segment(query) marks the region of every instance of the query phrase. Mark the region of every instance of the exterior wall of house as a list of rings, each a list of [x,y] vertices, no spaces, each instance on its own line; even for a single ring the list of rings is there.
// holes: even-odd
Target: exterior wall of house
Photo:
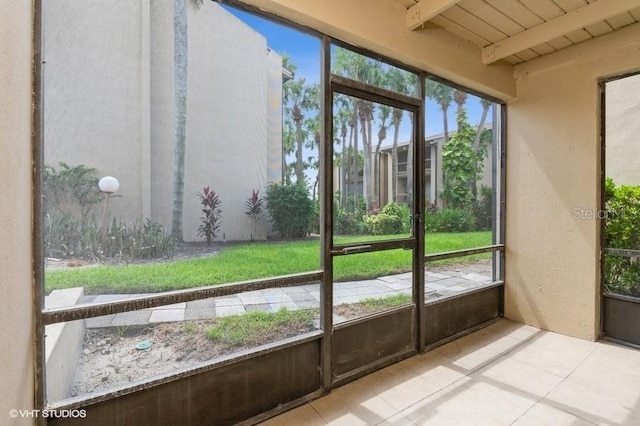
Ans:
[[[606,175],[612,178],[617,185],[623,184],[628,185],[640,185],[640,74],[611,82],[606,84],[606,136]]]
[[[506,268],[505,317],[542,328],[587,339],[596,339],[600,333],[599,222],[575,212],[598,210],[600,199],[600,156],[598,79],[638,68],[640,61],[640,28],[636,27],[624,33],[582,44],[516,67],[518,98],[508,103],[507,121]]]
[[[0,38],[2,45],[0,52],[0,145],[0,176],[3,186],[0,207],[0,226],[2,237],[0,253],[0,298],[2,305],[0,312],[0,339],[3,343],[0,349],[0,369],[2,376],[0,383],[0,422],[15,425],[33,425],[33,418],[11,419],[9,413],[11,409],[32,409],[34,405],[34,335],[32,277],[32,247],[31,243],[32,215],[32,166],[31,143],[32,115],[32,33],[33,11],[32,2],[16,0],[3,3],[0,9]]]
[[[148,3],[132,0],[114,3],[96,1],[71,0],[63,2],[48,2],[45,7],[46,56],[45,91],[45,163],[54,166],[61,160],[73,166],[81,164],[97,169],[98,176],[113,175],[120,181],[120,188],[112,202],[112,214],[127,223],[140,222],[147,217],[171,229],[173,192],[174,120],[173,3],[161,0]],[[244,212],[244,204],[254,188],[264,195],[266,183],[280,180],[281,140],[282,61],[280,55],[268,50],[265,38],[213,2],[206,2],[198,8],[188,1],[189,48],[188,69],[188,91],[183,228],[185,241],[198,241],[197,229],[201,222],[201,205],[196,193],[207,185],[221,196],[223,215],[219,239],[246,240],[251,237],[251,222]],[[254,238],[264,239],[266,225],[263,219]],[[99,207],[94,213],[101,216]]]

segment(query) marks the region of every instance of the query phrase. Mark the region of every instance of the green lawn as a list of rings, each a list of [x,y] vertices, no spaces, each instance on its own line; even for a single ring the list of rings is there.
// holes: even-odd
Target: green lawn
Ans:
[[[46,292],[56,289],[83,286],[86,294],[155,292],[235,282],[311,271],[320,269],[319,241],[308,241],[252,243],[227,247],[215,256],[166,263],[96,267],[46,272],[45,277]],[[410,250],[391,250],[336,258],[334,272],[337,280],[356,278],[370,278],[409,270],[411,265]],[[482,246],[491,244],[491,232],[471,232],[473,233],[431,234],[427,236],[426,245],[427,254]],[[485,254],[466,257],[456,261],[472,260],[489,256]],[[359,238],[341,238],[338,242],[345,243],[363,240]]]

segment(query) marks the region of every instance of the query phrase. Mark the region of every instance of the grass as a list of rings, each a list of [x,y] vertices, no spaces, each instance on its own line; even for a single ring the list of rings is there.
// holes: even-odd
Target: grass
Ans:
[[[294,330],[305,331],[313,325],[314,310],[304,310],[290,311],[285,308],[281,309],[274,313],[255,311],[219,318],[214,326],[208,329],[207,334],[210,339],[232,345],[246,346],[265,343],[277,333],[282,332],[286,334]]]
[[[378,298],[367,298],[362,300],[358,303],[364,307],[362,308],[369,309],[372,311],[376,311],[389,309],[400,306],[410,304],[413,300],[411,295],[401,294],[397,294],[395,295],[386,297]]]
[[[105,266],[59,271],[47,271],[45,277],[45,288],[47,292],[57,289],[83,286],[86,294],[156,292],[243,281],[311,271],[320,269],[320,244],[318,240],[306,240],[290,242],[251,243],[227,247],[214,256],[164,263],[115,266]],[[335,280],[362,279],[409,271],[411,267],[411,251],[398,249],[335,258],[334,274]],[[491,232],[473,232],[469,233],[445,233],[428,235],[425,243],[427,254],[482,246],[491,244]],[[475,260],[489,255],[484,254],[455,259],[455,262]],[[362,237],[339,238],[339,243],[362,241]],[[389,239],[387,235],[375,239]]]

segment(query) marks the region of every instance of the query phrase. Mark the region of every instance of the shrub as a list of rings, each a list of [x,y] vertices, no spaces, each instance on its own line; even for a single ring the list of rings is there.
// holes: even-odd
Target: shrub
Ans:
[[[250,217],[252,223],[252,227],[250,237],[251,241],[253,241],[257,230],[257,224],[259,220],[263,213],[264,204],[264,200],[259,195],[259,190],[252,190],[252,194],[245,203],[245,214]]]
[[[204,237],[208,245],[215,239],[221,226],[221,208],[220,210],[221,201],[219,196],[207,186],[203,188],[202,193],[197,194],[201,201],[203,215],[201,218],[202,224],[198,227],[197,234],[200,237]]]
[[[160,225],[149,220],[142,224],[137,223],[131,226],[117,222],[115,218],[106,232],[97,225],[95,216],[92,211],[102,198],[97,185],[98,179],[95,175],[95,169],[83,165],[72,166],[60,161],[58,170],[50,166],[45,166],[43,173],[43,203],[44,217],[43,224],[44,256],[49,257],[88,259],[93,261],[114,258],[127,261],[135,259],[165,257],[173,254],[176,242],[164,231]]]
[[[339,235],[360,235],[368,233],[368,229],[362,219],[362,215],[355,212],[351,212],[343,209],[337,209],[336,218],[334,223],[335,233]]]
[[[640,186],[621,185],[617,188],[611,179],[607,178],[605,185],[606,209],[605,234],[605,247],[640,250],[640,222],[638,218],[640,214]],[[640,257],[626,257],[606,255],[604,265],[605,286],[608,291],[621,294],[640,295]]]
[[[70,257],[93,260],[101,260],[114,258],[124,261],[164,257],[172,255],[175,249],[175,240],[158,224],[148,220],[143,224],[136,224],[129,226],[123,223],[119,223],[114,219],[105,236],[94,219],[89,221],[81,231],[78,223],[68,216],[63,216],[53,221],[51,216],[46,216],[44,222],[44,227],[51,239],[45,241],[45,251],[47,256],[66,258]]]
[[[474,209],[476,224],[476,230],[480,231],[485,230],[491,230],[493,222],[492,205],[492,188],[485,186],[481,186]]]
[[[425,218],[425,230],[431,232],[469,232],[474,230],[475,224],[475,219],[472,213],[466,209],[458,209],[447,208],[439,210],[427,210]]]
[[[95,175],[95,169],[82,165],[72,166],[60,161],[58,170],[50,166],[45,166],[43,172],[43,213],[50,226],[45,226],[44,233],[45,246],[56,247],[56,241],[60,242],[73,239],[74,235],[82,231],[91,217],[90,214],[94,207],[100,202],[102,198],[98,188],[98,179]],[[49,230],[56,233],[56,235],[47,234]]]
[[[396,216],[399,218],[402,218],[403,212],[402,207],[396,203],[395,202],[391,202],[387,204],[386,204],[381,211],[381,213],[389,215]]]
[[[282,237],[290,239],[303,237],[307,236],[311,228],[311,224],[314,214],[314,206],[309,194],[308,188],[302,184],[282,184],[274,183],[267,188],[266,197],[266,204],[272,224]]]
[[[403,224],[401,218],[397,216],[383,213],[365,217],[364,221],[368,228],[370,234],[375,235],[379,235],[400,234],[403,230]]]

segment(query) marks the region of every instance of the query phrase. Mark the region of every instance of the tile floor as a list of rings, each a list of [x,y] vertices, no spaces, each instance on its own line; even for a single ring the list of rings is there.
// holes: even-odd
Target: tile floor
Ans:
[[[506,320],[500,320],[486,328],[424,354],[415,356],[334,390],[329,394],[264,422],[264,426],[287,425],[479,425],[549,425],[553,426],[608,425],[640,425],[640,351],[606,342],[590,342],[540,330]]]

